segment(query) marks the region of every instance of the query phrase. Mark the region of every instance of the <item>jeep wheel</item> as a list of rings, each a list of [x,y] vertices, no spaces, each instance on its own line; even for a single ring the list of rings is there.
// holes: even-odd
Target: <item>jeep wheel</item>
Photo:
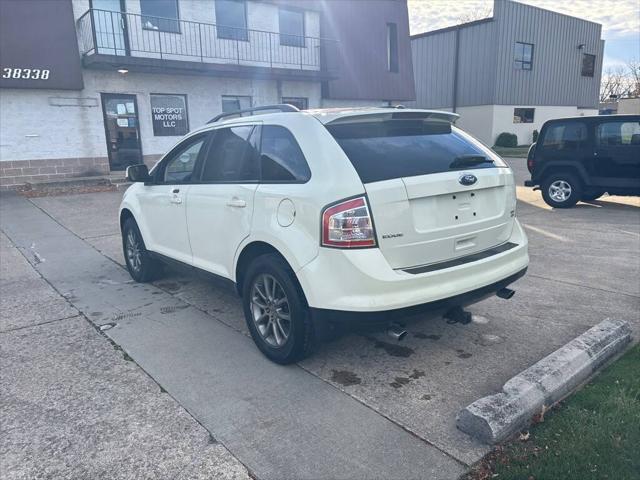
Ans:
[[[137,224],[133,218],[130,218],[125,221],[122,230],[123,251],[127,268],[132,278],[138,282],[149,282],[154,280],[159,276],[162,266],[159,261],[151,257],[146,248]]]
[[[287,364],[300,360],[309,354],[313,347],[311,321],[307,305],[293,272],[283,259],[273,254],[259,256],[249,265],[242,290],[244,314],[248,328],[254,341],[263,354],[276,363]]]
[[[575,176],[569,173],[558,173],[548,176],[542,183],[541,188],[544,201],[549,205],[555,208],[569,208],[574,206],[582,197],[582,186]]]

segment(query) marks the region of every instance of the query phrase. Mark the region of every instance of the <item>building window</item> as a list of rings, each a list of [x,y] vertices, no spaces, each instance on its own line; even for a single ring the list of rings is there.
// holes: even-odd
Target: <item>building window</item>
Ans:
[[[249,96],[232,96],[222,95],[222,112],[225,113],[235,112],[235,111],[248,109],[252,107],[252,98]]]
[[[596,56],[591,54],[583,54],[581,74],[583,76],[590,77],[594,76]]]
[[[513,123],[533,123],[534,119],[534,115],[535,109],[533,108],[514,108]]]
[[[529,43],[515,42],[515,50],[514,65],[516,69],[525,70],[532,70],[533,52],[534,45]]]
[[[178,9],[177,0],[140,0],[140,5],[142,17],[142,25],[144,29],[156,30],[165,32],[176,33],[180,33]]]
[[[154,136],[181,136],[186,134],[189,130],[187,106],[186,95],[178,94],[150,94],[150,100],[152,116],[152,121]]]
[[[388,71],[393,72],[399,72],[398,57],[398,45],[397,24],[393,23],[387,23],[387,67]]]
[[[280,45],[287,46],[304,47],[305,45],[304,12],[300,10],[295,10],[280,8],[279,11],[279,21]]]
[[[289,104],[294,106],[301,110],[305,110],[308,109],[308,99],[303,97],[282,97],[282,103],[285,104]]]
[[[246,2],[243,0],[215,0],[215,8],[217,31],[217,38],[237,40],[248,41]]]

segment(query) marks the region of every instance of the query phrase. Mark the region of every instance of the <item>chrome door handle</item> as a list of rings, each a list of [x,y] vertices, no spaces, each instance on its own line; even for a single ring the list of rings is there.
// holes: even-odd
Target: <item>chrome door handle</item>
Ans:
[[[242,208],[246,207],[246,201],[238,198],[237,197],[233,197],[230,201],[227,202],[227,206],[233,207],[236,208]]]

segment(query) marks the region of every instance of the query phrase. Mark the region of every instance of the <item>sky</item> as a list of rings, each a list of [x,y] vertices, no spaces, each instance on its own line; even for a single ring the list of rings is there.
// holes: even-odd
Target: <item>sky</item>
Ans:
[[[631,60],[640,61],[640,0],[519,0],[519,2],[574,16],[602,24],[603,28],[602,36],[605,40],[604,68],[624,65]],[[479,12],[487,16],[491,15],[493,0],[408,0],[411,35],[461,23],[460,18],[466,18],[471,12]]]

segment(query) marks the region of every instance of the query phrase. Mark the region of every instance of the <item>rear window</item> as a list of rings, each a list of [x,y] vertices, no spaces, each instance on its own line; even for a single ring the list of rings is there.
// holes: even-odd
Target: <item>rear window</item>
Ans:
[[[391,120],[379,122],[363,122],[333,125],[327,125],[328,129],[341,147],[355,168],[363,183],[368,183],[396,178],[438,173],[454,170],[464,170],[480,168],[494,168],[498,166],[490,161],[482,163],[482,157],[492,160],[497,160],[483,146],[447,123],[428,122],[412,120]],[[457,160],[461,157],[475,157],[480,160],[473,163],[461,164]]]

